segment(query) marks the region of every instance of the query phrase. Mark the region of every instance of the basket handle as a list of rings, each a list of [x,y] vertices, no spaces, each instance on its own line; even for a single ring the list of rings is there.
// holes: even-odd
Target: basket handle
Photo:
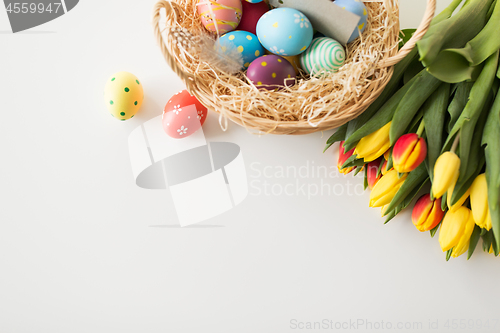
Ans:
[[[194,78],[192,74],[186,72],[179,66],[177,61],[173,55],[173,50],[169,50],[164,42],[162,34],[162,29],[160,26],[161,15],[160,14],[161,9],[165,8],[167,20],[171,22],[177,22],[177,19],[181,16],[186,15],[184,9],[175,2],[171,1],[160,0],[155,4],[153,12],[153,23],[154,31],[157,42],[166,61],[174,72],[182,79],[187,86],[189,81],[194,81]]]
[[[427,32],[434,17],[436,9],[436,0],[428,0],[425,13],[423,18],[419,26],[410,39],[399,51],[396,55],[388,58],[379,62],[378,67],[380,68],[389,67],[394,65],[398,63],[408,55],[413,49],[418,41],[420,41]]]

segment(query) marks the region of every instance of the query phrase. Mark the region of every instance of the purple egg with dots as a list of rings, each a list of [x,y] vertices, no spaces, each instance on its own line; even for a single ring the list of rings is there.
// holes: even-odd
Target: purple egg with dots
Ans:
[[[294,85],[296,81],[296,77],[295,70],[292,64],[282,57],[275,55],[265,55],[254,60],[250,65],[247,71],[247,78],[258,88],[264,88],[270,90],[278,89],[285,86],[285,85],[289,87]]]

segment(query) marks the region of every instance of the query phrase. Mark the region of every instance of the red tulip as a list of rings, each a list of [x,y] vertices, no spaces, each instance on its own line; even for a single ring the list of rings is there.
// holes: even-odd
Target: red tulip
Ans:
[[[347,174],[351,172],[351,171],[355,169],[355,167],[350,167],[342,169],[342,165],[353,155],[355,148],[354,148],[347,152],[344,151],[344,141],[341,141],[340,144],[339,148],[338,163],[337,162],[338,169],[340,173]]]
[[[430,230],[437,226],[443,218],[444,212],[441,208],[441,198],[439,198],[431,201],[430,194],[425,194],[417,200],[412,212],[412,221],[418,230],[422,232]]]
[[[427,146],[425,140],[417,135],[416,133],[411,133],[403,135],[399,138],[394,146],[393,151],[393,160],[394,168],[400,173],[406,173],[412,171],[418,167],[425,159],[427,152]]]
[[[376,160],[371,162],[366,165],[367,169],[367,182],[370,189],[372,189],[381,177],[381,174],[378,174],[378,170],[380,166],[381,162],[380,158]]]

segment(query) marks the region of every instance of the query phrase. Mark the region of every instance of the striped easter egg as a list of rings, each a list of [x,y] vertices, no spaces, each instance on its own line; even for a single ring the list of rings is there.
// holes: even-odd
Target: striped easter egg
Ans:
[[[308,49],[302,54],[300,59],[302,67],[307,73],[313,76],[320,76],[331,72],[335,72],[344,64],[346,55],[344,49],[341,44],[332,38],[324,37],[314,39]]]

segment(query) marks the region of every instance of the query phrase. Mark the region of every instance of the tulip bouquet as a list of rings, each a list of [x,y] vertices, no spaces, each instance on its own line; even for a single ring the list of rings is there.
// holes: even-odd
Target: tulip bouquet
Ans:
[[[428,32],[407,57],[395,66],[392,79],[377,100],[359,117],[342,126],[328,139],[325,151],[336,142],[340,142],[338,161],[339,171],[343,174],[364,172],[365,188],[371,189],[369,206],[380,207],[387,223],[416,200],[413,207],[412,220],[418,231],[430,231],[432,238],[439,229],[439,243],[447,259],[467,253],[469,259],[481,238],[483,250],[498,255],[500,251],[500,72],[499,63],[500,35],[500,2],[491,0],[456,0],[434,19]],[[413,31],[403,31],[402,44]]]

